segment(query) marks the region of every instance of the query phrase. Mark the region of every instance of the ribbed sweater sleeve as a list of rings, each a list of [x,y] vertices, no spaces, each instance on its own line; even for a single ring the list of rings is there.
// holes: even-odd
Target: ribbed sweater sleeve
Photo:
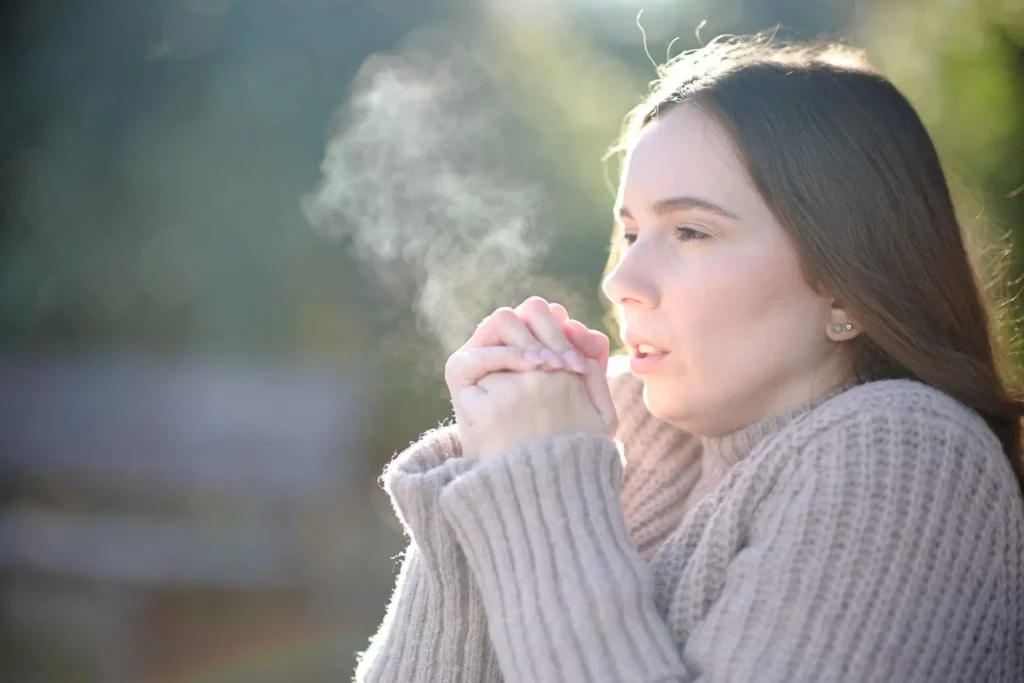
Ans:
[[[492,639],[505,681],[512,683],[543,681],[628,681],[632,683],[679,680],[685,674],[669,630],[658,615],[653,600],[653,580],[645,562],[631,543],[619,503],[623,463],[616,441],[597,435],[567,434],[534,441],[481,464],[446,486],[441,495],[442,510],[454,529],[482,593]]]
[[[409,539],[395,587],[384,618],[366,651],[361,654],[355,674],[357,683],[407,682],[412,683],[499,683],[502,679],[487,632],[486,619],[480,594],[469,573],[464,555],[439,509],[439,496],[444,486],[474,466],[474,462],[463,457],[456,427],[450,426],[429,432],[390,463],[382,476],[382,483]]]
[[[1005,493],[1012,473],[991,443],[980,444],[979,429],[919,411],[855,411],[816,433],[803,435],[779,467],[758,469],[762,480],[741,480],[750,517],[749,538],[728,564],[720,593],[696,619],[668,608],[663,617],[654,606],[652,572],[629,542],[618,499],[622,463],[615,441],[594,435],[573,434],[537,440],[480,464],[443,488],[440,507],[455,531],[483,597],[491,636],[505,682],[572,681],[645,683],[747,681],[907,681],[1018,680],[1019,671],[981,671],[990,647],[1004,648],[1003,662],[1019,662],[1018,644],[1006,636],[1020,587],[1012,582],[1020,573],[1020,498]],[[680,566],[670,568],[676,592],[686,569],[680,554]],[[678,642],[666,619],[677,626]]]

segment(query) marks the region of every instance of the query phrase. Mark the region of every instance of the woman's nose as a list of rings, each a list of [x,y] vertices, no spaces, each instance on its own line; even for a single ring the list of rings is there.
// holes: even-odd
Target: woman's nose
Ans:
[[[657,293],[652,281],[651,264],[644,265],[637,250],[631,250],[626,251],[621,257],[617,265],[604,279],[602,283],[603,292],[614,304],[622,306],[637,305],[648,307],[653,307],[657,305]]]

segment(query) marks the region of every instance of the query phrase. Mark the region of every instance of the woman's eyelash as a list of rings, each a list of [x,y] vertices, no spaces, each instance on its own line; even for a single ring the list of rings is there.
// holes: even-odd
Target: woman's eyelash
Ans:
[[[694,229],[684,226],[675,227],[675,231],[678,238],[685,241],[707,239],[708,235]],[[625,242],[627,246],[632,245],[637,240],[637,233],[621,233],[621,239]]]
[[[693,235],[692,239],[697,240],[707,239],[708,235],[694,229],[683,226],[675,228],[677,236],[681,239],[684,239],[686,235]]]

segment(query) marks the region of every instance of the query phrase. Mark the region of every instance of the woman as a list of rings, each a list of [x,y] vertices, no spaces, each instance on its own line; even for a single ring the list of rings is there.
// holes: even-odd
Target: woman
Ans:
[[[614,358],[606,375],[607,341],[539,298],[490,316],[445,368],[457,424],[429,433],[390,463],[382,480],[411,539],[387,616],[356,670],[359,681],[903,681],[1024,681],[1024,513],[1019,400],[1001,380],[989,313],[967,255],[937,154],[917,115],[895,88],[848,48],[777,46],[756,37],[717,42],[672,60],[651,96],[629,116],[621,145],[625,160],[616,208],[620,231],[603,290],[616,306],[630,351],[628,369]]]

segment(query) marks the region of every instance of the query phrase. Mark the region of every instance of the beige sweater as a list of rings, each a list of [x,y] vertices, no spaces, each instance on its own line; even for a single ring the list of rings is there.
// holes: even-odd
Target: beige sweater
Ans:
[[[609,374],[621,424],[616,440],[580,434],[543,439],[482,463],[463,458],[455,427],[435,429],[394,459],[381,478],[410,539],[387,614],[355,671],[357,682],[535,683],[560,681],[645,683],[743,681],[979,681],[1024,682],[1024,504],[999,441],[978,415],[940,391],[910,380],[889,380],[845,387],[721,438],[696,438],[658,420],[645,411],[637,379],[621,370]]]

